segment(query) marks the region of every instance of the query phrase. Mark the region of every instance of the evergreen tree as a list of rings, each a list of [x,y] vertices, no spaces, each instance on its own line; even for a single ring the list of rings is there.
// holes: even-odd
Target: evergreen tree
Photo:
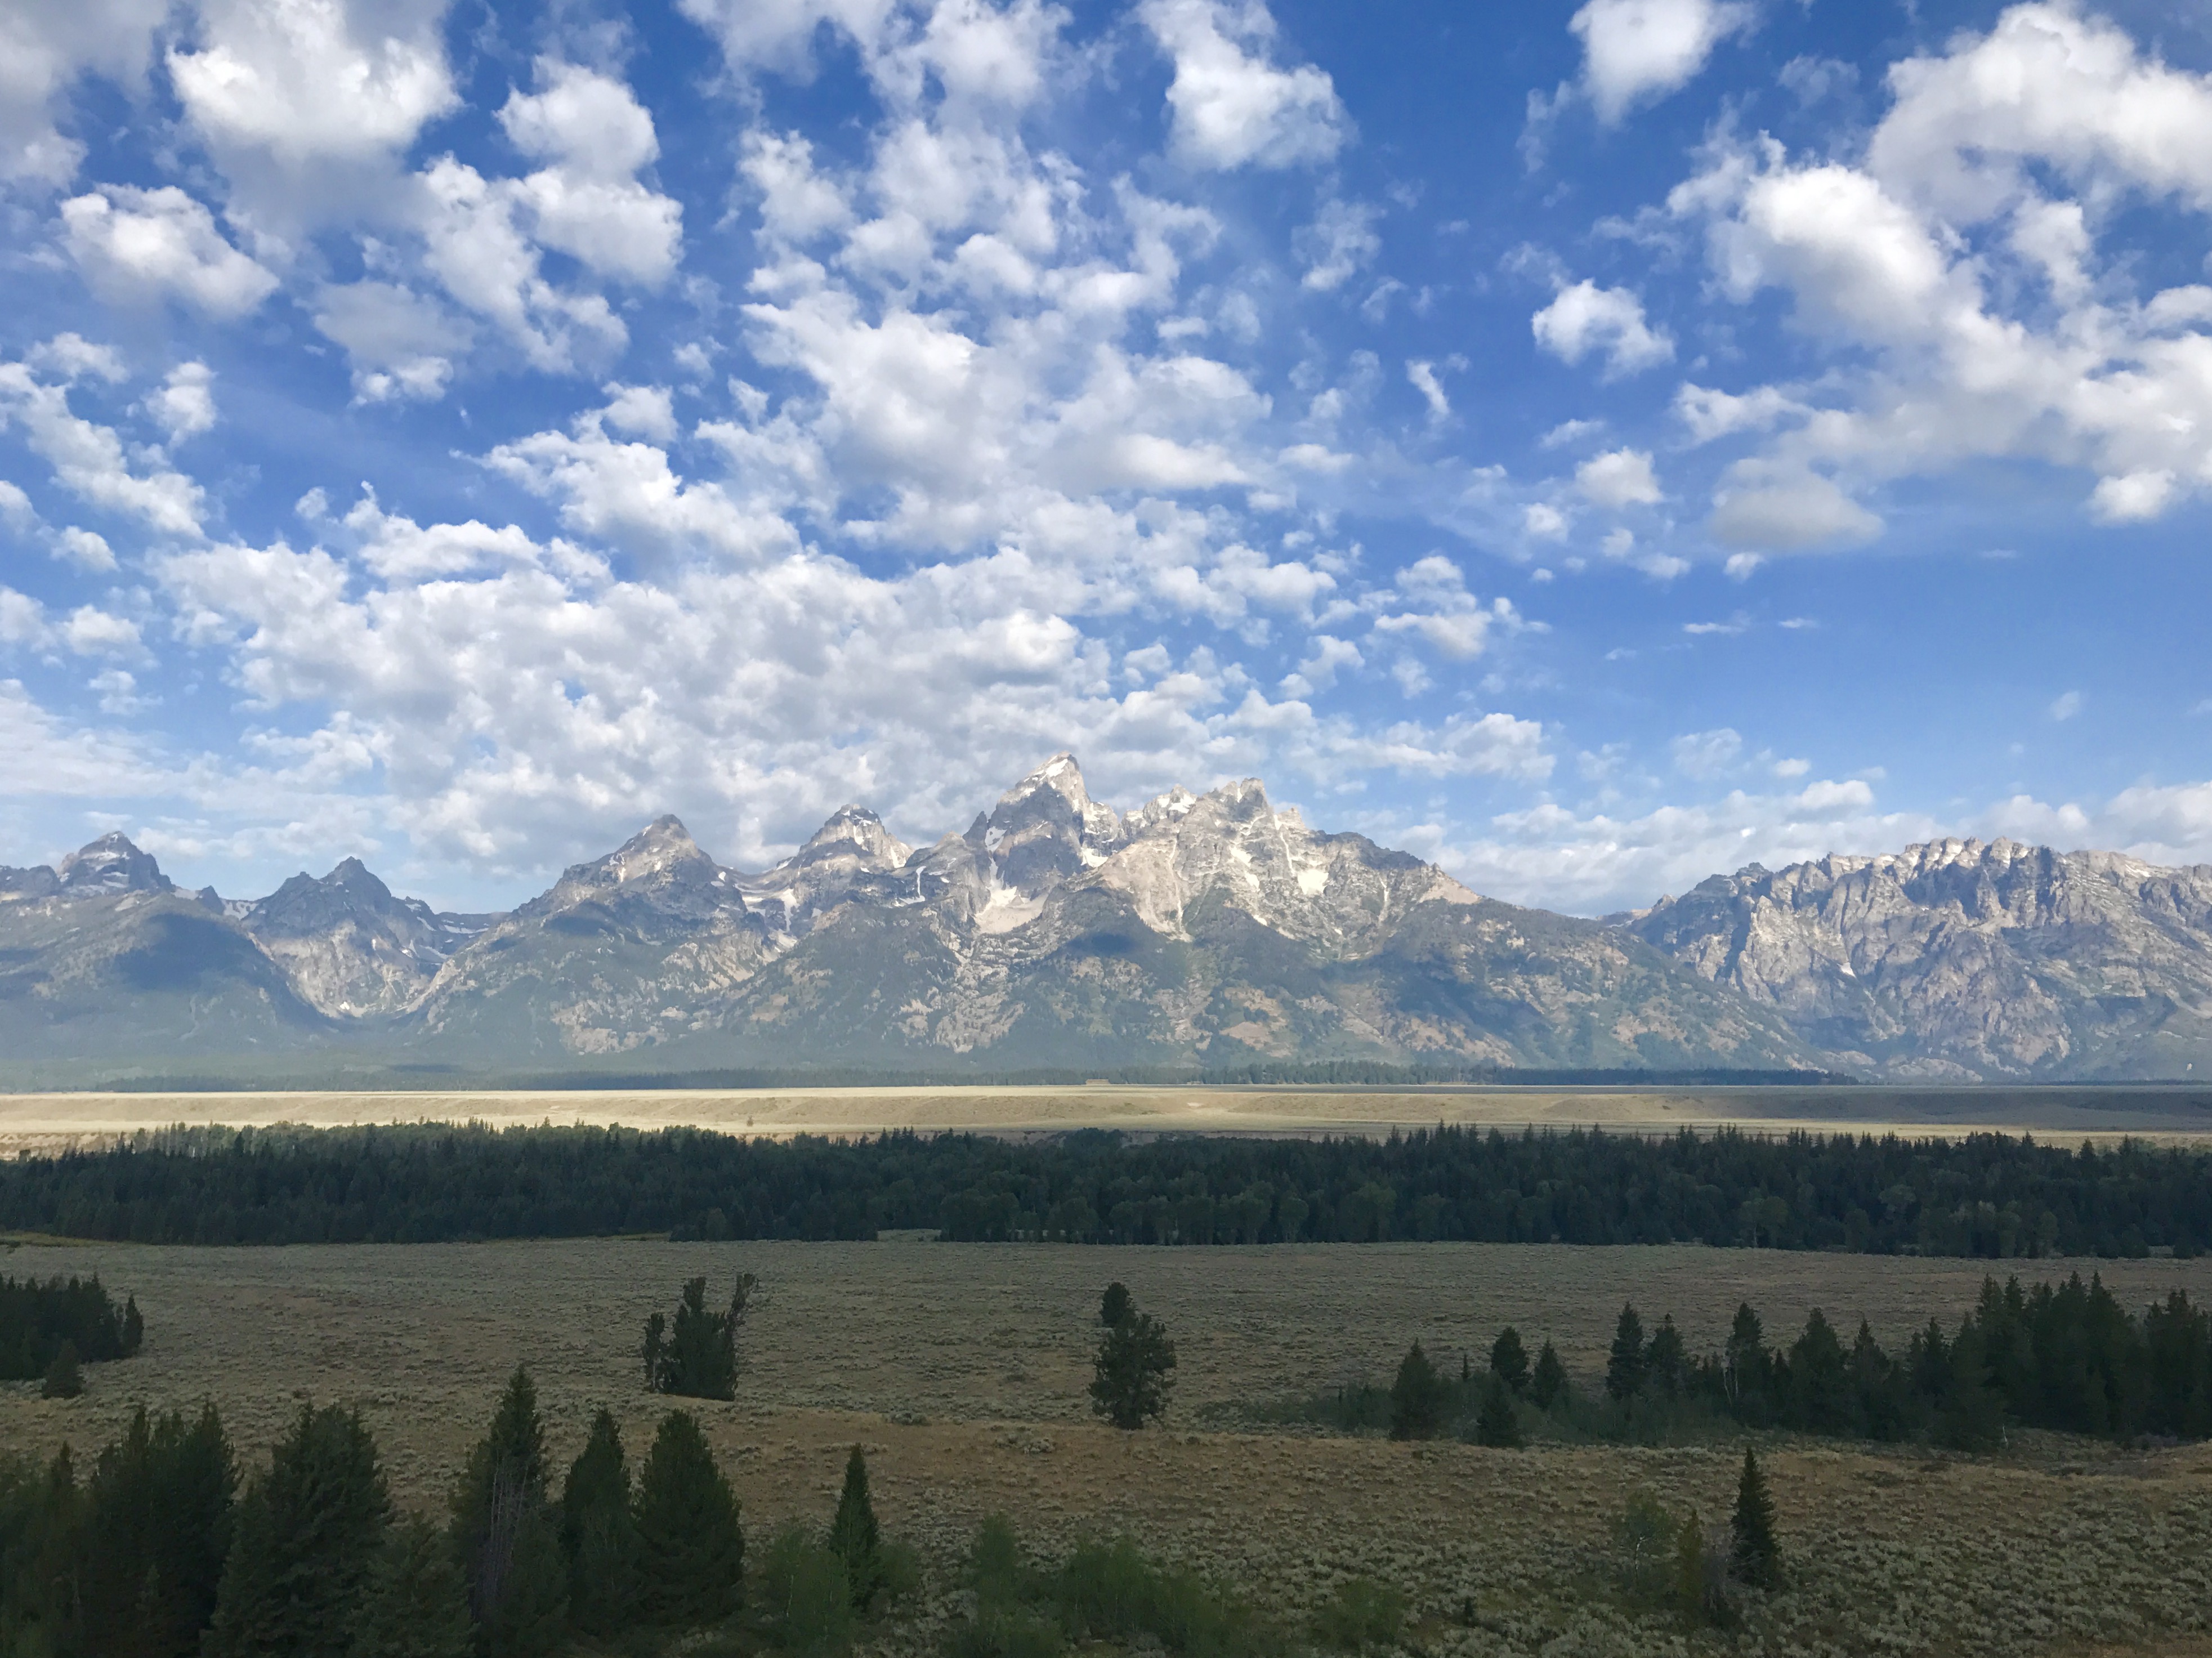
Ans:
[[[73,1340],[64,1339],[45,1374],[41,1387],[41,1397],[49,1400],[64,1400],[77,1398],[84,1391],[76,1347]]]
[[[641,1612],[650,1622],[665,1628],[690,1628],[720,1622],[742,1606],[744,1545],[738,1501],[710,1452],[696,1419],[684,1411],[672,1411],[664,1418],[639,1478],[635,1518],[641,1543]]]
[[[70,1652],[80,1646],[78,1621],[85,1602],[84,1493],[77,1483],[71,1451],[65,1442],[42,1469],[0,1455],[0,1652],[23,1655]]]
[[[1540,1409],[1548,1410],[1566,1393],[1567,1379],[1564,1366],[1548,1339],[1542,1345],[1531,1375],[1529,1395]]]
[[[536,1406],[534,1386],[526,1369],[518,1365],[502,1394],[489,1430],[475,1447],[452,1500],[452,1536],[468,1599],[485,1651],[494,1658],[528,1658],[550,1649],[565,1625],[568,1571],[547,1503],[543,1430]]]
[[[1944,1382],[1937,1425],[1938,1438],[1947,1446],[1963,1450],[1985,1449],[1998,1444],[2003,1436],[2004,1419],[2002,1400],[1991,1383],[1984,1340],[1979,1326],[1971,1319],[1962,1322],[1957,1339],[1950,1345],[1948,1374]]]
[[[1390,1390],[1389,1434],[1393,1440],[1431,1439],[1442,1429],[1445,1401],[1445,1385],[1417,1339],[1402,1359]]]
[[[1641,1321],[1632,1303],[1625,1303],[1617,1321],[1616,1332],[1610,1348],[1605,1385],[1607,1394],[1625,1404],[1641,1390],[1646,1372],[1647,1357]]]
[[[1131,1307],[1121,1321],[1106,1327],[1094,1360],[1094,1378],[1088,1389],[1093,1412],[1119,1428],[1133,1430],[1164,1415],[1173,1384],[1176,1353],[1163,1324]]]
[[[1694,1508],[1686,1514],[1676,1536],[1674,1562],[1674,1593],[1678,1608],[1686,1622],[1695,1626],[1708,1621],[1708,1580],[1705,1549],[1701,1521]]]
[[[1805,1329],[1790,1350],[1789,1368],[1789,1416],[1793,1424],[1816,1433],[1834,1434],[1846,1432],[1851,1424],[1852,1402],[1849,1361],[1837,1333],[1817,1307],[1809,1313]]]
[[[1516,1327],[1509,1326],[1503,1329],[1492,1345],[1489,1363],[1490,1370],[1516,1394],[1525,1392],[1530,1382],[1529,1362],[1523,1345]]]
[[[1503,1377],[1493,1371],[1486,1385],[1474,1428],[1476,1444],[1495,1448],[1518,1448],[1524,1443],[1511,1390]]]
[[[1683,1340],[1670,1315],[1666,1315],[1645,1350],[1644,1388],[1660,1396],[1671,1398],[1682,1390],[1688,1378],[1688,1360]]]
[[[842,1559],[854,1607],[865,1611],[881,1582],[881,1540],[878,1524],[872,1505],[866,1467],[861,1449],[856,1443],[850,1451],[839,1503],[827,1540],[829,1547]]]
[[[738,1364],[736,1342],[756,1297],[757,1280],[754,1273],[739,1274],[727,1310],[718,1313],[706,1306],[706,1279],[702,1275],[684,1284],[671,1327],[657,1312],[647,1321],[643,1351],[648,1384],[653,1390],[674,1395],[726,1400],[733,1399]]]
[[[1130,1292],[1123,1284],[1116,1280],[1109,1284],[1101,1300],[1100,1324],[1106,1328],[1112,1328],[1125,1321],[1133,1311],[1133,1301]]]
[[[429,1520],[416,1515],[390,1527],[375,1561],[353,1625],[348,1658],[471,1658],[473,1635],[462,1575],[444,1530]]]
[[[331,1407],[303,1409],[291,1433],[272,1449],[270,1467],[255,1479],[234,1515],[234,1540],[222,1574],[212,1620],[202,1649],[206,1658],[343,1658],[388,1524],[389,1502],[373,1438],[357,1414]]]
[[[1747,1448],[1731,1527],[1731,1567],[1739,1580],[1755,1588],[1771,1588],[1779,1583],[1781,1562],[1775,1531],[1773,1505],[1753,1450]]]
[[[237,1469],[219,1418],[210,1404],[193,1424],[173,1413],[155,1422],[141,1406],[121,1439],[103,1450],[88,1485],[83,1566],[83,1647],[106,1658],[183,1658],[199,1651],[200,1636],[212,1615],[230,1537]]]
[[[631,1485],[617,1424],[611,1412],[603,1406],[595,1416],[586,1447],[569,1470],[562,1495],[561,1540],[569,1564],[570,1620],[585,1633],[604,1637],[620,1634],[635,1609],[639,1589],[640,1543],[632,1504]]]

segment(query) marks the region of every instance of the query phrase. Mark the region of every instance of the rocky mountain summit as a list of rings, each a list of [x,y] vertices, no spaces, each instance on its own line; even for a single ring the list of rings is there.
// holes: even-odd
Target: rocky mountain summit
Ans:
[[[2063,853],[2007,841],[1944,840],[1876,857],[1835,855],[1771,872],[1754,865],[1625,920],[1625,929],[1756,1005],[1778,1011],[1806,1042],[1836,1055],[1842,1068],[1903,1078],[2173,1077],[2212,1073],[2212,865],[2167,870],[2104,851]]]
[[[1350,1058],[1506,1066],[1828,1068],[1901,1078],[2187,1075],[2212,1039],[2212,869],[2160,871],[2122,857],[1964,841],[1717,878],[1641,913],[1597,922],[1510,906],[1472,892],[1437,867],[1358,835],[1317,832],[1249,779],[1200,794],[1177,787],[1124,813],[1092,799],[1073,756],[1056,755],[952,835],[909,847],[862,805],[844,805],[793,856],[756,873],[722,867],[670,816],[507,914],[446,914],[397,895],[355,858],[250,902],[181,892],[125,836],[106,835],[52,869],[0,869],[0,1056],[32,1065],[186,1069],[204,1060],[400,1064],[454,1071],[824,1066],[973,1071]]]

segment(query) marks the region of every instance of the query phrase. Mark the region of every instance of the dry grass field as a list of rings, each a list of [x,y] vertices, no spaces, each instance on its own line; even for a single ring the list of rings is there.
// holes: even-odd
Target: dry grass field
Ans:
[[[1607,1528],[1636,1485],[1724,1519],[1741,1448],[1486,1449],[1236,1429],[1225,1406],[1382,1374],[1414,1335],[1447,1356],[1484,1347],[1503,1322],[1557,1341],[1573,1371],[1593,1376],[1623,1297],[1676,1317],[1696,1349],[1713,1345],[1740,1298],[1784,1332],[1816,1303],[1848,1330],[1863,1313],[1890,1342],[1935,1311],[1955,1319],[1983,1275],[1976,1262],[1737,1251],[1434,1244],[1165,1250],[933,1244],[702,1244],[603,1241],[519,1244],[208,1250],[66,1244],[16,1249],[0,1271],[92,1272],[139,1298],[149,1334],[137,1359],[93,1370],[82,1399],[43,1402],[29,1383],[0,1388],[0,1442],[33,1454],[104,1442],[137,1402],[188,1408],[211,1397],[253,1457],[304,1399],[358,1403],[377,1433],[400,1499],[434,1506],[516,1361],[533,1369],[557,1460],[574,1456],[595,1406],[612,1403],[638,1455],[661,1405],[641,1394],[632,1355],[642,1321],[687,1275],[757,1272],[769,1294],[748,1333],[740,1403],[698,1406],[738,1487],[756,1538],[784,1515],[827,1519],[848,1443],[867,1447],[886,1525],[915,1539],[933,1566],[927,1604],[880,1640],[885,1651],[921,1651],[953,1605],[958,1553],[981,1514],[1000,1508],[1040,1546],[1127,1529],[1159,1554],[1201,1565],[1293,1623],[1350,1573],[1391,1581],[1413,1595],[1425,1652],[1570,1655],[1680,1649],[1671,1625],[1628,1617],[1606,1588]],[[1753,1615],[1747,1647],[1771,1653],[2204,1652],[2188,1642],[2212,1624],[2212,1447],[2135,1451],[2028,1436],[2006,1454],[1978,1459],[1775,1440],[1770,1464],[1794,1582]],[[1170,1325],[1182,1360],[1167,1430],[1127,1436],[1093,1424],[1082,1406],[1098,1291],[1115,1276]],[[2175,1285],[2212,1295],[2212,1261],[2103,1263],[2123,1301],[2136,1307]]]
[[[1775,1133],[1795,1129],[1950,1135],[1984,1129],[2106,1138],[2127,1133],[2175,1140],[2212,1136],[2212,1094],[2184,1089],[1798,1087],[1642,1090],[1444,1087],[1407,1090],[1194,1088],[1098,1085],[1085,1087],[965,1087],[724,1090],[691,1090],[308,1093],[263,1092],[0,1094],[0,1156],[99,1145],[139,1129],[192,1125],[324,1127],[476,1120],[500,1127],[550,1123],[700,1127],[762,1136],[876,1134],[888,1129],[966,1130],[1014,1135],[1105,1127],[1146,1133],[1376,1134],[1438,1124],[1565,1127],[1593,1125],[1641,1133],[1742,1124]]]

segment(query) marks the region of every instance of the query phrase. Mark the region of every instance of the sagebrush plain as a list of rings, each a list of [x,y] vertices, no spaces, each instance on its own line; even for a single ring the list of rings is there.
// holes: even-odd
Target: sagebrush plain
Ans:
[[[876,1637],[883,1651],[927,1651],[957,1604],[958,1558],[982,1514],[1003,1509],[1039,1548],[1126,1532],[1297,1620],[1352,1574],[1392,1582],[1412,1597],[1416,1649],[1434,1653],[1629,1653],[1668,1649],[1680,1632],[1620,1605],[1608,1589],[1609,1527],[1638,1485],[1716,1520],[1726,1515],[1741,1440],[1656,1448],[1412,1445],[1260,1425],[1251,1407],[1389,1372],[1415,1337],[1449,1363],[1482,1354],[1502,1324],[1556,1342],[1580,1385],[1594,1387],[1621,1302],[1676,1318],[1694,1351],[1714,1346],[1742,1299],[1785,1336],[1815,1304],[1847,1331],[1863,1315],[1888,1343],[1934,1314],[1955,1321],[1994,1263],[1728,1249],[1430,1244],[1160,1249],[942,1243],[895,1237],[871,1244],[673,1243],[651,1240],[206,1250],[66,1244],[20,1247],[4,1271],[98,1273],[145,1310],[146,1346],[134,1360],[90,1369],[83,1398],[47,1402],[27,1383],[0,1393],[0,1442],[33,1455],[105,1442],[137,1404],[187,1409],[213,1399],[250,1462],[305,1400],[358,1404],[378,1437],[399,1502],[434,1509],[514,1363],[532,1367],[558,1462],[576,1454],[594,1408],[611,1404],[635,1450],[666,1402],[645,1394],[636,1347],[643,1321],[694,1273],[720,1287],[750,1270],[767,1292],[746,1332],[738,1401],[697,1407],[760,1538],[785,1516],[826,1521],[849,1445],[866,1448],[885,1524],[915,1540],[932,1568],[924,1605]],[[1765,1652],[2185,1652],[2212,1621],[2212,1447],[2136,1448],[2024,1433],[1988,1457],[1761,1436],[1794,1568],[1789,1589],[1759,1606],[1740,1639]],[[1175,1400],[1163,1429],[1127,1436],[1094,1424],[1084,1401],[1100,1290],[1113,1277],[1168,1322],[1181,1356]],[[2177,1287],[2212,1296],[2212,1261],[2012,1262],[2033,1272],[2097,1269],[2133,1309]]]

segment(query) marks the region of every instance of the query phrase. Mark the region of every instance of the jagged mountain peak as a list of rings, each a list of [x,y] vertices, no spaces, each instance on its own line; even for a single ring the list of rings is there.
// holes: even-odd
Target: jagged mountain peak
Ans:
[[[1091,799],[1075,756],[1064,750],[1050,758],[1000,797],[991,812],[978,818],[965,837],[989,858],[999,883],[1032,900],[1104,861],[1124,840],[1121,821],[1113,809]]]
[[[157,861],[119,831],[109,831],[65,858],[59,871],[59,890],[64,896],[91,896],[132,891],[168,892],[173,884],[160,871]]]
[[[853,859],[858,867],[878,871],[894,870],[905,863],[914,849],[891,835],[874,811],[856,803],[848,803],[835,811],[787,863],[811,866],[832,859]]]

